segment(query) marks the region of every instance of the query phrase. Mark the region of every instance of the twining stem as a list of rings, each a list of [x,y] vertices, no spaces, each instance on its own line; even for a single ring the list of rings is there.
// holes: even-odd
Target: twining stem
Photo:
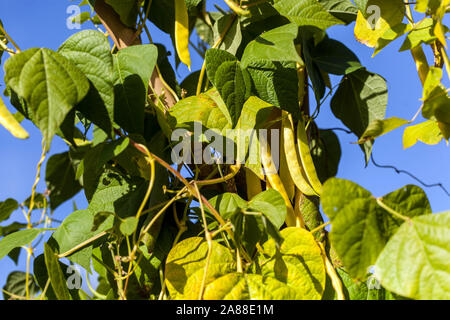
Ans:
[[[21,51],[17,44],[14,41],[5,30],[0,22],[0,31],[5,35],[9,42],[13,44],[13,45],[16,49],[17,53],[20,53]]]
[[[46,293],[50,285],[50,279],[49,277],[42,292],[40,296],[40,300],[44,300]]]
[[[212,47],[214,49],[218,47],[222,42],[228,32],[233,24],[235,19],[236,19],[237,15],[233,15],[229,20],[229,21],[222,33],[220,34],[219,38],[214,44]],[[205,73],[206,69],[206,60],[204,60],[200,73],[197,88],[196,95],[199,95],[201,92]]]
[[[89,244],[106,235],[107,233],[108,232],[104,231],[100,233],[81,243],[69,250],[68,251],[58,255],[58,259],[60,259],[69,256]]]
[[[0,40],[0,45],[2,49],[10,54],[11,56],[16,54],[13,50],[9,49],[4,42]]]
[[[327,226],[331,224],[331,221],[329,221],[317,227],[310,231],[312,234],[321,230]]]
[[[120,259],[117,258],[120,257],[120,243],[119,245],[118,243],[116,248],[117,252],[115,255],[111,249],[111,252],[113,260],[115,267],[117,270],[118,277],[115,278],[117,284],[118,292],[119,296],[121,300],[126,300],[126,296],[124,291],[123,288],[123,280],[122,275],[123,271]]]
[[[108,296],[101,294],[94,289],[91,284],[89,278],[89,274],[86,270],[86,279],[87,285],[89,289],[95,297],[96,297],[102,300],[106,300]]]
[[[149,0],[149,2],[144,16],[143,18],[141,12],[139,12],[140,18],[141,19],[140,24],[134,36],[133,43],[142,32],[144,27],[146,24],[147,19],[149,15],[150,9],[152,4],[152,0]]]
[[[224,0],[227,5],[238,15],[245,16],[250,14],[250,11],[244,9],[233,1],[234,0]]]
[[[378,205],[388,212],[397,217],[407,222],[411,222],[411,219],[408,217],[401,214],[388,206],[384,203],[383,204],[382,198],[377,198],[376,200]]]
[[[204,203],[200,202],[200,206],[203,223],[204,227],[205,237],[208,245],[208,249],[205,266],[204,268],[204,272],[200,289],[199,296],[198,300],[203,300],[204,291],[206,286],[206,280],[211,258],[212,252],[212,238],[211,234],[208,229],[207,224],[206,218],[204,210],[203,204]],[[197,194],[198,198],[200,198],[200,192],[197,185],[195,184],[194,183],[195,190]]]
[[[38,183],[40,179],[40,173],[43,162],[45,161],[46,151],[45,141],[43,139],[42,146],[42,150],[43,150],[39,161],[37,166],[37,170],[36,177],[34,183],[32,187],[32,191],[30,199],[29,208],[27,216],[28,229],[32,229],[31,217],[31,213],[34,208],[35,203],[34,202],[36,194],[36,188]]]
[[[133,261],[136,253],[138,249],[138,246],[144,235],[150,230],[153,225],[165,212],[169,207],[171,205],[176,201],[178,200],[178,196],[185,192],[186,191],[186,187],[182,189],[181,189],[178,194],[169,201],[166,204],[153,218],[149,223],[141,232],[137,242],[135,244],[129,256],[131,262]]]
[[[337,295],[337,299],[340,300],[345,300],[345,296],[343,292],[343,286],[341,280],[329,259],[327,255],[324,247],[322,243],[318,243],[321,250],[325,263],[326,271],[331,280],[332,284],[333,287]]]
[[[148,188],[143,200],[140,206],[136,215],[136,220],[137,218],[138,222],[146,205],[149,199],[154,185],[155,179],[155,161],[146,146],[141,144],[142,149],[145,151],[146,155],[146,159],[150,167],[150,180]],[[136,237],[136,230],[133,234],[133,243],[135,243]]]
[[[27,229],[32,229],[33,225],[31,221],[31,217],[32,211],[34,207],[34,201],[36,193],[36,188],[38,183],[40,179],[40,174],[41,168],[46,156],[46,152],[45,139],[42,142],[42,153],[39,161],[37,166],[37,170],[36,177],[34,183],[32,187],[32,191],[30,199],[29,209],[26,217],[27,221]],[[29,290],[29,274],[31,258],[33,251],[32,244],[30,241],[27,251],[27,260],[25,280],[26,297],[28,301],[30,293]],[[1,23],[0,26],[1,28]]]

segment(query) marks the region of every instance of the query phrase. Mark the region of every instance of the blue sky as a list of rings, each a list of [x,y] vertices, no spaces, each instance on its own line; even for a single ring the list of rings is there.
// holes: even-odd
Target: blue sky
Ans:
[[[413,61],[409,52],[397,53],[402,41],[393,43],[372,59],[372,50],[359,43],[354,39],[352,27],[336,26],[328,30],[329,36],[341,41],[354,51],[368,70],[382,75],[387,81],[389,92],[387,117],[395,116],[407,119],[411,119],[419,108],[422,88]],[[8,32],[23,50],[35,47],[46,47],[56,50],[62,42],[79,30],[70,30],[66,28],[67,7],[72,4],[70,0],[15,0],[13,1],[0,1],[0,17]],[[41,154],[41,133],[30,123],[25,121],[23,125],[30,134],[29,140],[16,140],[4,129],[0,127],[0,202],[10,197],[23,201],[30,195],[36,172],[36,167]],[[379,164],[388,164],[410,171],[427,183],[440,182],[450,190],[450,174],[448,168],[450,161],[450,150],[444,141],[436,146],[428,146],[421,143],[407,150],[403,150],[402,141],[403,130],[398,130],[378,139],[374,147],[374,157]],[[356,136],[338,132],[343,152],[338,177],[352,180],[371,191],[376,196],[381,196],[408,184],[417,184],[409,176],[396,174],[393,170],[376,168],[371,163],[366,169],[360,147],[351,143],[356,141]],[[450,199],[440,188],[425,188],[434,213],[450,210]],[[317,124],[322,128],[344,127],[335,117],[331,113],[328,100],[321,110]],[[24,269],[14,265],[10,259],[6,258],[0,261],[0,287],[3,287],[9,271]],[[72,202],[61,206],[55,213],[55,219],[62,219],[72,212]],[[170,44],[168,36],[151,27],[152,36],[155,42]],[[51,154],[63,152],[68,149],[60,139],[55,139],[52,145]],[[201,68],[201,58],[191,50],[193,57],[193,71]],[[77,206],[82,209],[87,205],[83,194],[79,194],[75,199]],[[179,81],[189,73],[185,66],[180,66],[178,72]],[[21,212],[16,212],[8,222],[24,220]],[[40,193],[46,189],[42,178],[37,188]],[[4,90],[3,68],[0,68],[0,84]],[[448,75],[444,74],[444,84],[449,87]],[[25,254],[22,253],[20,264],[23,267]],[[2,64],[9,55],[4,54],[2,60]],[[224,7],[223,1],[214,1]],[[337,82],[339,78],[332,78],[333,82]],[[427,55],[432,52],[427,48]]]

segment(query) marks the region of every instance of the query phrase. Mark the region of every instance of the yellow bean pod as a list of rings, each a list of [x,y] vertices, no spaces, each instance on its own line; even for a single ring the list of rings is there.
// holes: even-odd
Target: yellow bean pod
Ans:
[[[309,196],[318,195],[316,191],[311,187],[307,180],[305,171],[301,165],[299,161],[295,139],[294,133],[292,116],[287,113],[283,113],[282,122],[282,134],[284,142],[284,152],[288,161],[288,166],[289,172],[296,187],[304,194]]]
[[[259,179],[257,175],[247,168],[245,168],[246,179],[247,195],[248,200],[251,200],[253,197],[262,192],[261,180]]]
[[[291,203],[284,186],[278,174],[272,158],[270,148],[267,142],[261,140],[261,161],[263,165],[265,172],[268,184],[274,189],[280,193],[284,200],[286,205],[287,209],[286,223],[288,227],[294,226],[301,227],[301,220],[295,216],[294,210]]]
[[[282,129],[280,137],[280,164],[279,175],[282,182],[286,190],[288,196],[291,201],[294,199],[295,193],[295,185],[290,173],[288,166],[289,166],[288,162],[287,157],[284,151],[285,149],[284,131]]]
[[[190,71],[191,65],[191,60],[189,50],[189,20],[188,11],[184,0],[175,0],[175,44],[178,55],[180,59],[184,64],[188,66]]]
[[[310,151],[309,144],[304,121],[302,117],[298,124],[297,129],[297,136],[298,148],[303,167],[310,184],[316,193],[320,196],[322,189],[322,185],[318,177]]]
[[[29,135],[26,130],[23,129],[19,123],[9,111],[5,105],[2,99],[0,97],[0,124],[6,128],[14,137],[21,139],[26,139],[30,136]]]

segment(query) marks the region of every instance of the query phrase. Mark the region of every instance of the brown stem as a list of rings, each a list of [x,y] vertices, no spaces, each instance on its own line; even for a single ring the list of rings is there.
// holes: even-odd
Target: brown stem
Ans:
[[[104,0],[97,0],[95,4],[94,8],[101,21],[119,50],[134,45],[141,44],[141,40],[136,35],[136,29],[128,27],[122,23],[119,16],[112,7],[106,4]],[[166,106],[170,109],[176,102],[175,97],[171,94],[169,89],[164,84],[164,83],[155,69],[152,75],[150,83],[151,86],[158,95],[164,94]],[[155,98],[155,104],[157,99]]]

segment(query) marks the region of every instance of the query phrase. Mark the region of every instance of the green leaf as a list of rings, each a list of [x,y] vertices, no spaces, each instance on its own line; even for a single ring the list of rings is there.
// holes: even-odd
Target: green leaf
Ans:
[[[15,299],[6,293],[7,292],[16,295],[20,297],[26,297],[26,273],[21,271],[14,271],[9,274],[7,278],[5,286],[3,288],[6,292],[3,292],[4,300]],[[40,290],[34,280],[32,275],[29,275],[28,283],[29,293],[30,297],[34,297]]]
[[[367,275],[368,268],[374,264],[389,238],[405,220],[399,219],[398,214],[407,217],[412,217],[431,213],[431,209],[425,193],[419,188],[415,186],[406,186],[377,200],[367,190],[348,180],[332,178],[324,184],[322,196],[322,206],[325,214],[330,218],[332,225],[330,240],[332,244],[351,277],[357,280],[364,280]],[[386,207],[391,208],[389,212],[384,209]],[[395,216],[391,211],[397,211]]]
[[[368,9],[371,8],[377,8],[377,10],[373,10],[364,14],[360,11],[357,18],[355,28],[355,38],[362,43],[370,47],[375,47],[378,41],[386,32],[386,31],[399,24],[403,21],[405,14],[405,5],[403,0],[392,0],[388,1],[380,0],[368,0],[366,5]]]
[[[146,102],[148,85],[156,63],[158,55],[158,51],[156,45],[136,45],[121,50],[114,56],[115,72],[116,81],[115,82],[114,121],[124,129],[130,133],[134,133],[143,134],[144,128],[144,110]]]
[[[340,20],[348,24],[356,20],[357,16],[358,8],[349,0],[319,0],[320,4],[330,13],[335,17]]]
[[[298,32],[298,27],[294,24],[291,23],[271,30],[262,34],[248,44],[246,47],[241,60],[244,68],[248,66],[253,60],[285,61],[294,61],[303,64],[303,62],[297,52],[293,41],[297,38]]]
[[[165,273],[166,284],[171,297],[176,300],[197,299],[199,298],[201,284],[203,279],[208,249],[208,243],[202,238],[194,237],[182,241],[175,246],[170,252],[166,260]],[[213,241],[210,261],[204,284],[207,285],[219,277],[237,270],[232,253],[225,247]]]
[[[392,42],[402,36],[408,32],[412,29],[412,25],[408,24],[401,23],[397,25],[385,31],[385,32],[377,41],[377,42],[373,56],[377,55],[380,51]]]
[[[138,7],[138,1],[134,0],[105,0],[106,3],[109,4],[120,17],[121,21],[128,27],[133,27],[135,26],[139,10]]]
[[[351,73],[362,68],[362,67],[356,55],[341,42],[326,37],[313,48],[311,54],[311,58],[318,67],[325,72],[338,75],[343,75]]]
[[[300,110],[298,106],[298,82],[297,71],[295,62],[273,62],[265,60],[257,60],[251,62],[247,68],[253,82],[255,92],[258,97],[266,102],[289,112],[298,117]]]
[[[132,235],[135,231],[137,228],[139,220],[134,217],[129,217],[122,221],[120,225],[120,230],[123,235],[128,236]]]
[[[81,190],[81,186],[75,177],[75,171],[72,165],[68,152],[53,155],[48,161],[46,167],[46,174],[45,178],[49,192],[50,202],[50,206],[52,210],[56,209],[61,204],[70,199],[74,196]]]
[[[367,4],[369,0],[353,0],[353,1],[361,12],[365,14],[363,15],[366,16],[366,14]]]
[[[48,204],[48,202],[45,196],[41,193],[36,193],[34,197],[33,208],[33,210],[37,209],[41,209],[45,208]],[[23,203],[25,207],[30,208],[31,196],[29,196]]]
[[[99,179],[99,182],[89,203],[88,210],[95,214],[102,212],[112,212],[121,218],[126,218],[136,214],[148,187],[148,182],[141,178],[125,176],[120,171],[107,168],[102,174]],[[157,203],[152,204],[156,205]]]
[[[9,198],[2,202],[0,202],[0,222],[9,219],[10,215],[17,209],[19,208],[19,205],[17,201],[13,199]]]
[[[18,231],[28,226],[26,225],[28,224],[17,223],[19,222],[13,222],[12,224],[5,226],[0,226],[0,237],[6,236],[13,233]]]
[[[204,297],[205,300],[298,300],[299,296],[296,291],[282,282],[270,277],[264,277],[257,274],[235,273],[230,273],[213,281],[206,287]]]
[[[27,229],[12,233],[4,237],[0,242],[0,260],[4,258],[7,254],[15,248],[25,246],[31,243],[42,231],[39,229]]]
[[[384,233],[383,226],[379,222],[385,212],[378,206],[376,201],[367,190],[350,181],[333,178],[324,183],[322,194],[322,205],[324,212],[330,219],[332,223],[332,227],[330,235],[330,241],[341,259],[348,272],[354,279],[361,280],[365,279],[369,267],[374,264],[379,254],[382,250],[386,242],[386,237]]]
[[[359,144],[364,143],[368,140],[373,140],[376,138],[407,124],[411,122],[407,120],[396,117],[392,117],[386,119],[380,120],[376,119],[369,124],[366,130],[362,135],[358,142]]]
[[[58,250],[60,254],[65,253],[83,243],[93,237],[94,237],[111,228],[113,219],[112,217],[106,219],[98,229],[92,232],[92,230],[94,223],[94,214],[89,210],[80,210],[69,215],[57,229],[51,237],[56,241]],[[92,242],[84,247],[70,255],[67,258],[73,262],[79,264],[89,272],[92,253]]]
[[[228,110],[223,101],[216,90],[212,89],[207,92],[199,95],[186,98],[181,100],[174,106],[170,110],[169,122],[172,129],[179,127],[184,127],[187,125],[192,132],[194,131],[193,122],[200,122],[205,128],[218,130],[219,132],[223,132],[227,129],[231,129],[232,125],[232,121]]]
[[[426,80],[424,85],[423,96],[424,104],[423,102],[422,114],[425,118],[438,121],[448,125],[450,125],[450,97],[445,86],[441,84],[441,81],[443,73],[442,69],[431,67],[428,72]],[[441,129],[441,130],[445,138],[445,132]]]
[[[232,122],[233,127],[236,125],[241,113],[243,105],[246,100],[250,95],[251,85],[250,78],[247,72],[241,68],[241,64],[237,60],[237,59],[226,52],[215,49],[209,49],[206,53],[205,59],[208,77],[220,94],[228,109]]]
[[[98,145],[94,148],[89,151],[85,156],[82,163],[84,168],[83,177],[84,189],[86,196],[87,200],[90,201],[97,187],[100,175],[101,175],[104,167],[108,162],[119,155],[126,150],[129,144],[129,138],[122,138],[115,141],[102,143]]]
[[[433,32],[433,18],[426,18],[416,23],[414,28],[408,33],[405,40],[400,49],[402,51],[410,50],[418,46],[423,43],[428,44],[436,40],[437,38]]]
[[[273,189],[269,189],[255,196],[249,201],[248,206],[251,210],[262,213],[273,225],[276,230],[280,229],[284,223],[287,214],[287,210],[285,202],[283,198],[279,192]]]
[[[236,54],[241,44],[242,40],[241,24],[234,14],[229,14],[221,17],[214,23],[213,28],[213,33],[214,43],[220,39],[222,34],[227,27],[229,28],[222,40],[217,48],[218,49],[224,50],[234,55]],[[227,26],[231,23],[230,27]]]
[[[279,250],[274,240],[268,240],[263,246],[263,253],[260,257],[261,272],[263,276],[274,278],[290,287],[295,293],[296,299],[305,300],[320,300],[324,291],[326,275],[324,262],[320,249],[311,233],[302,228],[286,228],[281,231],[281,235],[284,240]]]
[[[241,209],[244,209],[248,207],[247,201],[243,200],[240,196],[234,193],[225,193],[214,197],[208,200],[213,207],[219,212],[224,219],[230,219],[234,214],[238,213]]]
[[[318,105],[323,97],[324,97],[326,88],[326,80],[324,76],[324,73],[314,61],[313,59],[314,49],[318,40],[315,37],[316,33],[307,32],[303,32],[302,38],[302,42],[303,56],[305,61],[306,71],[311,81],[312,86],[316,100],[316,102]]]
[[[48,271],[46,266],[44,253],[34,258],[33,267],[33,271],[34,277],[42,292],[44,289],[49,279]],[[80,274],[76,275],[72,273],[77,272],[75,268],[71,270],[67,269],[70,268],[65,264],[60,261],[58,261],[59,264],[65,279],[65,283],[69,284],[71,279],[71,275],[79,276],[80,284],[81,285],[82,278]],[[47,289],[45,296],[48,300],[58,300],[58,299],[51,285]],[[79,290],[75,288],[73,289],[69,289],[70,294],[74,300],[79,300]]]
[[[339,119],[354,133],[360,138],[364,133],[369,125],[375,120],[380,120],[384,119],[388,101],[388,97],[386,81],[379,75],[361,69],[346,76],[333,97],[331,101],[331,108],[335,116]],[[366,164],[370,157],[372,146],[371,142],[367,142],[362,148],[366,156]]]
[[[273,106],[270,104],[256,97],[252,96],[244,104],[239,121],[236,127],[236,145],[238,145],[238,153],[236,156],[237,161],[241,163],[245,162],[245,166],[251,170],[262,180],[264,180],[260,156],[260,146],[258,133],[258,129],[262,129],[273,111]]]
[[[312,26],[324,30],[334,25],[343,24],[345,23],[327,11],[323,5],[317,0],[274,0],[274,7],[279,13],[287,18],[292,22],[297,24],[299,26]]]
[[[235,239],[237,243],[242,243],[247,252],[252,255],[256,245],[260,241],[264,239],[264,234],[266,233],[273,237],[279,245],[282,239],[278,231],[284,223],[287,212],[286,205],[282,197],[278,191],[272,189],[263,192],[255,196],[251,201],[247,202],[234,193],[226,193],[213,197],[209,201],[226,220],[230,219],[235,229]],[[246,212],[253,212],[261,214],[259,215],[251,214]]]
[[[414,185],[408,185],[382,197],[382,202],[389,207],[404,216],[407,217],[413,218],[417,216],[431,214],[432,212],[429,201],[424,191],[420,188]],[[385,215],[385,230],[390,238],[402,224],[405,221],[392,215]]]
[[[415,10],[422,13],[426,13],[428,9],[429,10],[432,12],[434,12],[438,9],[442,2],[443,1],[437,0],[417,0],[416,3]]]
[[[323,183],[328,179],[337,175],[337,174],[342,152],[339,140],[337,136],[333,131],[329,130],[319,130],[319,137],[312,137],[311,142],[311,153],[318,176],[320,181]]]
[[[443,138],[437,121],[429,120],[422,123],[415,125],[407,127],[404,132],[403,139],[403,145],[404,149],[411,147],[419,141],[429,145],[434,145],[439,143]]]
[[[238,59],[232,54],[224,50],[214,49],[210,49],[206,51],[205,58],[206,73],[211,82],[215,81],[216,73],[220,66],[224,63],[229,62],[234,62]]]
[[[57,51],[71,61],[84,73],[91,83],[91,87],[88,94],[82,102],[77,105],[77,110],[81,112],[86,118],[103,129],[106,133],[110,133],[114,114],[114,64],[109,41],[104,35],[98,31],[92,30],[84,30],[72,36],[64,42]]]
[[[45,49],[33,48],[15,55],[6,61],[5,66],[5,81],[7,85],[26,101],[27,107],[33,121],[39,128],[42,132],[48,149],[53,137],[59,128],[63,123],[66,117],[72,110],[86,95],[89,89],[89,83],[85,75],[71,62],[61,55],[49,49]]]
[[[210,202],[223,217],[226,220],[230,220],[234,228],[234,239],[238,245],[242,245],[249,254],[253,255],[256,245],[263,237],[263,228],[262,222],[256,215],[248,215],[243,212],[248,208],[248,203],[236,194],[232,193],[225,193],[214,197],[209,200]]]
[[[69,292],[66,281],[57,257],[55,253],[49,245],[46,242],[44,245],[44,250],[45,262],[50,280],[53,290],[58,300],[73,300]]]
[[[423,300],[450,300],[450,272],[448,265],[450,258],[450,211],[445,213],[429,215],[414,218],[409,222],[404,223],[390,240],[380,255],[376,263],[375,273],[381,284],[389,290],[406,297]]]
[[[343,284],[344,288],[344,292],[346,299],[353,300],[368,300],[368,292],[369,290],[365,282],[356,282],[351,278],[347,272],[340,268],[335,268]]]

